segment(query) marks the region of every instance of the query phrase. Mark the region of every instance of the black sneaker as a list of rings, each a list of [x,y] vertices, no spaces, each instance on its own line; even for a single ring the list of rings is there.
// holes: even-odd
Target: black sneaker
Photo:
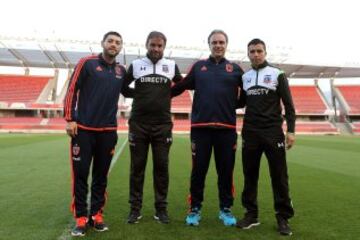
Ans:
[[[289,236],[292,235],[292,232],[287,220],[281,217],[277,217],[278,231],[281,235]]]
[[[154,214],[154,219],[160,222],[161,223],[166,224],[170,223],[170,220],[168,214],[166,210],[160,210],[162,211],[157,211],[155,215]]]
[[[101,214],[100,212],[95,215],[91,217],[91,221],[90,222],[93,227],[95,231],[101,232],[109,230],[108,226],[104,223],[102,212]]]
[[[257,218],[249,216],[245,216],[244,218],[238,221],[237,222],[236,227],[243,229],[249,229],[255,226],[261,225],[260,224],[260,223]]]
[[[75,227],[71,230],[71,236],[77,237],[81,237],[85,236],[87,224],[88,222],[88,218],[86,217],[78,217],[80,218],[76,218],[76,223]]]
[[[127,223],[132,224],[138,223],[139,221],[142,217],[140,211],[136,210],[131,210],[127,219]]]

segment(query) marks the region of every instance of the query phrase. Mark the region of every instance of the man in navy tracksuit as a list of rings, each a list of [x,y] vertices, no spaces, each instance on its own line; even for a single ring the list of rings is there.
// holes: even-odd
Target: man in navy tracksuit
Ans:
[[[243,141],[242,152],[242,156],[244,179],[244,188],[242,194],[242,203],[246,210],[244,218],[238,221],[237,227],[244,229],[248,229],[259,224],[258,218],[257,189],[261,156],[264,152],[268,160],[269,167],[274,198],[274,205],[278,226],[278,231],[283,235],[291,235],[292,232],[288,224],[288,219],[295,215],[289,194],[287,166],[286,161],[286,153],[285,149],[291,148],[294,143],[295,117],[295,111],[287,79],[283,71],[269,64],[266,60],[266,47],[264,42],[259,39],[254,39],[248,43],[248,56],[251,62],[252,68],[245,73],[242,78],[243,82],[243,91],[240,100],[240,105],[246,105],[242,134]],[[283,121],[281,101],[285,109],[285,117],[287,124],[287,133],[284,137],[282,126]]]
[[[236,125],[236,109],[238,93],[241,86],[241,77],[243,73],[242,69],[237,65],[228,61],[224,57],[228,41],[226,33],[220,30],[215,30],[208,36],[208,41],[211,52],[209,59],[196,62],[192,67],[190,71],[183,81],[173,87],[172,92],[173,96],[177,96],[186,89],[191,89],[195,91],[193,101],[191,119],[191,143],[193,162],[193,166],[191,175],[190,198],[190,211],[186,219],[186,224],[194,226],[198,225],[201,217],[200,212],[203,200],[205,179],[208,169],[213,148],[214,149],[216,168],[218,175],[218,180],[219,202],[220,212],[219,217],[223,222],[227,226],[236,224],[236,219],[231,213],[230,209],[233,204],[233,173],[237,140]]]
[[[102,215],[106,197],[107,176],[117,140],[117,121],[116,117],[119,95],[122,90],[125,73],[124,67],[116,63],[115,59],[122,47],[122,38],[120,34],[116,32],[109,32],[104,35],[102,42],[103,52],[96,56],[83,57],[76,66],[70,81],[64,104],[64,113],[67,124],[66,129],[67,133],[71,138],[71,159],[73,184],[72,188],[73,192],[71,209],[76,220],[76,225],[71,232],[72,236],[84,236],[88,223],[91,223],[96,231],[105,231],[109,229],[104,223]],[[87,182],[91,163],[92,163],[92,174],[90,212],[88,212],[87,205],[87,200],[88,186]]]

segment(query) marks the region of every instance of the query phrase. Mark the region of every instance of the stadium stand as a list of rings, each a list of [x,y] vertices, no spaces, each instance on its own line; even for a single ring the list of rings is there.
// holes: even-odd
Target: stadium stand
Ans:
[[[52,130],[60,130],[64,131],[66,125],[66,121],[62,118],[49,118],[47,123],[47,127]]]
[[[325,102],[322,98],[317,87],[314,85],[312,86],[290,86],[291,91],[296,111],[296,114],[307,115],[323,115],[327,109]]]
[[[172,98],[171,111],[174,113],[190,113],[192,104],[192,97],[191,92],[187,90],[188,91],[185,91],[180,95],[174,98]]]
[[[39,129],[43,128],[43,125],[41,125],[42,121],[42,118],[38,117],[0,117],[0,129],[18,130],[33,129]]]
[[[88,46],[96,46],[98,42],[68,41],[42,40],[32,39],[17,39],[6,38],[0,39],[3,44],[0,48],[0,66],[6,67],[10,66],[20,68],[25,71],[25,75],[18,75],[0,74],[0,131],[17,129],[18,131],[39,130],[64,132],[65,122],[62,118],[63,102],[69,79],[75,65],[80,58],[95,53],[96,49]],[[317,78],[344,78],[360,76],[360,68],[356,67],[328,66],[319,66],[299,64],[291,64],[280,60],[276,65],[285,71],[290,78],[303,78],[314,79],[314,85],[290,85],[294,101],[297,118],[296,133],[312,133],[337,134],[339,126],[336,122],[336,126],[329,121],[335,120],[339,122],[343,119],[348,121],[354,133],[360,132],[360,86],[332,86],[332,90],[336,89],[341,99],[335,93],[332,97],[337,98],[338,102],[343,98],[344,106],[336,110],[325,101],[325,97],[317,83]],[[171,111],[173,115],[175,132],[189,132],[192,100],[192,92],[187,90],[183,94],[173,99]],[[175,59],[181,72],[186,73],[191,64],[207,54],[208,49],[204,52],[200,49],[193,48],[170,47],[168,57]],[[141,44],[124,44],[124,51],[116,58],[120,63],[125,65],[138,58],[143,57],[146,52]],[[118,131],[128,131],[127,121],[131,107],[131,102],[124,99],[119,99],[119,110]],[[52,77],[31,76],[31,68],[38,68],[51,69],[54,73]],[[229,54],[229,59],[236,61],[245,69],[250,68],[250,63],[246,61],[239,62],[239,59],[246,59],[246,52],[242,52],[243,56]],[[243,109],[237,109],[238,119],[237,128],[240,132],[242,125]],[[13,39],[17,42],[29,42],[29,49],[18,47],[12,43]],[[52,48],[45,51],[41,46],[49,45],[57,45],[57,48]],[[60,76],[64,78],[59,77],[59,71],[67,71]],[[94,53],[91,49],[95,49]]]
[[[173,130],[176,132],[189,132],[190,130],[190,119],[176,119],[173,121],[174,125]]]
[[[342,85],[335,86],[339,91],[346,103],[348,107],[348,109],[347,113],[350,115],[360,115],[360,86],[358,85],[346,85],[348,86]]]
[[[329,122],[323,121],[319,122],[303,121],[297,121],[296,124],[296,133],[311,134],[337,134],[339,133],[337,129],[334,125]]]
[[[118,126],[118,131],[127,131],[128,129],[127,119],[126,119],[122,117],[118,117],[118,122],[117,120]]]
[[[352,122],[351,126],[352,124],[352,130],[354,134],[360,134],[360,122]]]
[[[7,75],[0,75],[0,101],[9,102],[36,102],[42,91],[51,78],[52,77],[34,76]]]

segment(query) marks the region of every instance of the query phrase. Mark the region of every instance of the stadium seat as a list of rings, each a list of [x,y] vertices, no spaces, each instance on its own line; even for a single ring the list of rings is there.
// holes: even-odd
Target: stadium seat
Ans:
[[[35,102],[44,88],[51,78],[52,77],[34,76],[7,75],[0,75],[0,101],[13,102]]]
[[[296,114],[306,115],[313,114],[319,115],[323,115],[327,109],[327,108],[323,100],[318,91],[317,87],[315,85],[313,86],[290,86],[291,91],[296,111]]]
[[[171,112],[178,113],[190,113],[191,111],[192,104],[191,95],[190,91],[186,90],[188,91],[185,91],[180,95],[176,97],[172,98],[171,108]]]
[[[348,86],[342,85],[344,86],[336,86],[336,87],[340,92],[349,107],[349,111],[348,114],[352,115],[356,115],[360,114],[360,86],[358,85],[346,85]]]

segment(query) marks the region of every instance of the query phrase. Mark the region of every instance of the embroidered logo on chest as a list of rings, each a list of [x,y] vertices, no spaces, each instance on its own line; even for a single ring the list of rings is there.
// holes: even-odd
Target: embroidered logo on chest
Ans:
[[[168,73],[169,72],[169,68],[168,65],[162,65],[162,70],[163,72]]]
[[[122,72],[120,67],[118,65],[117,67],[116,65],[115,70],[116,75],[121,75]]]
[[[230,73],[233,72],[233,65],[231,64],[226,64],[225,69],[226,67],[226,71]]]
[[[264,75],[263,82],[266,84],[270,84],[272,82],[271,77],[271,75]]]

